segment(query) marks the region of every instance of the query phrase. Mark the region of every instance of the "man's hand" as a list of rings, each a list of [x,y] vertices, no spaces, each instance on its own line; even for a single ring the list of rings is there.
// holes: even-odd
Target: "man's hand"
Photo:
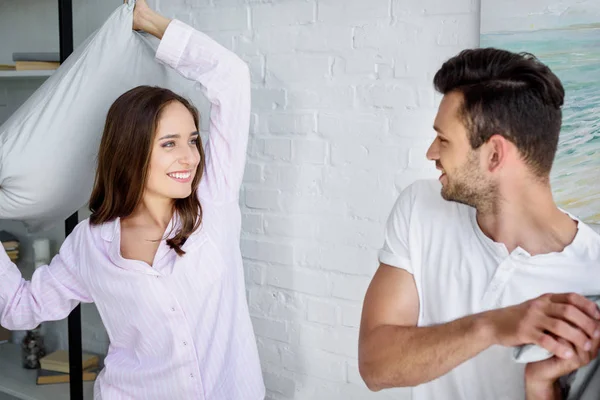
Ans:
[[[566,347],[570,347],[575,355],[568,359],[562,359],[555,356],[549,359],[537,362],[527,364],[525,371],[525,379],[527,400],[556,400],[560,399],[560,391],[557,384],[558,379],[586,365],[598,356],[598,351],[600,344],[600,339],[597,338],[592,341],[592,347],[590,351],[584,351],[573,346],[563,339],[558,338],[557,341]]]
[[[496,343],[509,347],[527,344],[535,344],[544,348],[560,359],[570,360],[576,354],[591,352],[600,335],[600,311],[595,303],[578,294],[571,293],[567,294],[545,294],[539,297],[514,306],[490,311],[485,313],[490,322]]]

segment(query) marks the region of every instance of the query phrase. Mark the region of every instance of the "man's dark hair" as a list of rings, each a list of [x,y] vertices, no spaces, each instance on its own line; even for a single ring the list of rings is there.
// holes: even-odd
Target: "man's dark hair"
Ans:
[[[460,91],[465,97],[459,113],[469,132],[471,146],[476,149],[489,140],[492,135],[498,134],[515,144],[523,158],[537,176],[544,178],[549,175],[557,148],[562,117],[561,107],[564,100],[564,89],[557,76],[534,56],[528,53],[516,53],[493,48],[467,49],[444,63],[434,78],[434,86],[442,95],[454,91]]]

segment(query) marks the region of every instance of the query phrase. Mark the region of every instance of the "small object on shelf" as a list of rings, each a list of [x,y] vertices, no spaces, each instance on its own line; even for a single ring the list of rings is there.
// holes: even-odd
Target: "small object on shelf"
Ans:
[[[40,361],[41,368],[45,370],[60,372],[69,373],[69,352],[65,350],[58,350],[42,358]],[[99,367],[99,359],[97,355],[84,353],[82,356],[82,369],[86,370],[92,367]]]
[[[41,70],[55,70],[60,66],[60,62],[52,62],[30,61],[17,61],[15,66],[17,71]]]
[[[40,266],[49,264],[51,256],[50,251],[50,243],[49,239],[45,238],[35,239],[33,243],[34,261],[34,266],[36,269]]]
[[[49,384],[64,383],[68,383],[70,380],[70,374],[61,372],[47,370],[43,369],[39,369],[38,372],[36,382],[37,385]],[[96,379],[98,372],[98,367],[91,367],[83,370],[82,377],[83,381],[93,381]]]
[[[0,64],[0,71],[12,71],[16,70],[16,66],[15,65],[5,64]]]
[[[22,357],[23,367],[27,369],[36,369],[40,368],[40,359],[46,355],[45,347],[43,337],[41,333],[41,325],[36,328],[27,331],[21,345],[22,351]]]
[[[60,62],[60,56],[59,52],[14,52],[12,56],[13,61],[17,62],[18,61],[31,61],[52,62]]]

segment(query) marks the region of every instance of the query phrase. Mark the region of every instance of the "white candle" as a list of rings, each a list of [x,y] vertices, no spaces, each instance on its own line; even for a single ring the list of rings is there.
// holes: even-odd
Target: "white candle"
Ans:
[[[34,260],[35,268],[37,268],[42,265],[47,265],[50,260],[50,243],[49,239],[45,238],[35,239],[33,243],[34,256]]]

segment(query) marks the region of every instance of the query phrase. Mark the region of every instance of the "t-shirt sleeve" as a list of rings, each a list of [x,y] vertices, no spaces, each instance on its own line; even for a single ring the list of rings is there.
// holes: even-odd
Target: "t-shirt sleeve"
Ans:
[[[410,222],[414,200],[413,196],[414,186],[413,184],[402,191],[393,207],[387,221],[384,234],[384,242],[383,246],[379,252],[379,262],[395,267],[402,268],[414,275],[414,269],[411,262],[409,240]]]

